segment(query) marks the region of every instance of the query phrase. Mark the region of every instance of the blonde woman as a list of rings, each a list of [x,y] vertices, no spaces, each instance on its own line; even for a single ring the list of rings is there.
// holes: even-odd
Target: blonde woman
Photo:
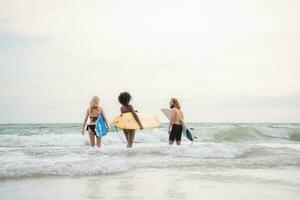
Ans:
[[[97,147],[101,147],[101,133],[98,133],[100,132],[95,129],[97,129],[97,125],[96,125],[98,121],[96,120],[101,120],[102,124],[104,125],[103,128],[106,129],[105,135],[107,133],[109,128],[109,124],[103,110],[99,105],[100,101],[100,99],[98,96],[94,96],[90,101],[90,105],[86,112],[85,118],[83,124],[82,133],[84,136],[85,130],[87,130],[89,133],[90,144],[93,148],[95,145],[95,137],[96,139],[96,143]]]
[[[183,114],[181,110],[180,111],[181,107],[179,101],[175,98],[171,98],[169,105],[170,105],[171,113],[168,132],[169,134],[169,144],[172,145],[176,140],[176,144],[179,145],[181,144],[181,138],[183,127],[183,123],[182,125],[183,119]]]

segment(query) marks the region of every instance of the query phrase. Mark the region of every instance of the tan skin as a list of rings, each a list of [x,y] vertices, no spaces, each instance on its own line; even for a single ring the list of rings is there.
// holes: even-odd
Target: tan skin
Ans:
[[[125,136],[127,143],[127,148],[132,148],[133,143],[135,135],[135,130],[125,129],[123,129],[123,132]],[[141,130],[144,129],[134,109],[132,105],[128,105],[126,106],[122,106],[121,109],[121,113],[127,113],[123,110],[127,110],[128,109],[133,115],[133,116],[137,122],[140,127]]]
[[[100,107],[96,107],[98,108],[95,108],[90,111],[90,109],[87,109],[85,117],[83,124],[82,133],[83,136],[85,132],[85,129],[86,125],[95,125],[96,123],[96,121],[94,122],[93,123],[91,119],[89,123],[87,123],[89,118],[98,117],[98,115],[102,114],[103,117],[107,127],[109,128],[109,124],[106,117],[104,112],[102,108]],[[100,148],[101,146],[101,137],[96,137],[96,133],[89,128],[88,130],[89,134],[90,144],[93,148],[95,145],[95,137],[96,139],[96,146]]]
[[[182,125],[183,118],[183,114],[182,111],[175,107],[173,107],[174,103],[172,99],[169,104],[171,108],[171,113],[169,125],[168,132],[169,136],[170,135],[173,124]],[[181,141],[177,141],[176,139],[176,144],[179,145],[181,144]],[[169,141],[169,144],[172,145],[173,145],[174,141]]]

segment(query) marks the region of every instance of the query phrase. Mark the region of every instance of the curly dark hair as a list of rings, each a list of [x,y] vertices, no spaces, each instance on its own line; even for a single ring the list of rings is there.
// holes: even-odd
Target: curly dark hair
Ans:
[[[129,104],[129,103],[132,98],[130,94],[131,93],[126,92],[122,92],[122,94],[121,92],[118,98],[118,99],[121,105],[122,104],[124,106],[130,105]]]

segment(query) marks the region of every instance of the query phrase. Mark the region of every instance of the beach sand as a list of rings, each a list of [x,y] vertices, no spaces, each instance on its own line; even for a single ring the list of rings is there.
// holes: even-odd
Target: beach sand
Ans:
[[[13,200],[20,199],[25,200],[42,199],[46,200],[55,199],[71,199],[75,200],[106,199],[112,200],[117,199],[158,199],[162,200],[167,199],[213,199],[231,200],[238,199],[249,200],[257,199],[266,200],[268,199],[277,200],[287,199],[292,200],[298,200],[300,196],[300,171],[289,169],[279,169],[275,170],[263,169],[232,169],[228,170],[222,169],[208,169],[193,167],[184,167],[182,168],[169,168],[165,169],[151,168],[139,169],[123,173],[98,176],[74,177],[48,177],[24,178],[16,180],[12,179],[0,182],[0,192],[2,200]]]

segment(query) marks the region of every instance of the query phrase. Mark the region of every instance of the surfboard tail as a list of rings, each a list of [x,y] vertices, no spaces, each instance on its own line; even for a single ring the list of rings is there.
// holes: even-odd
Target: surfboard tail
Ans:
[[[188,130],[190,129],[186,129],[185,133],[187,138],[188,139],[193,142],[194,139],[190,131]]]

